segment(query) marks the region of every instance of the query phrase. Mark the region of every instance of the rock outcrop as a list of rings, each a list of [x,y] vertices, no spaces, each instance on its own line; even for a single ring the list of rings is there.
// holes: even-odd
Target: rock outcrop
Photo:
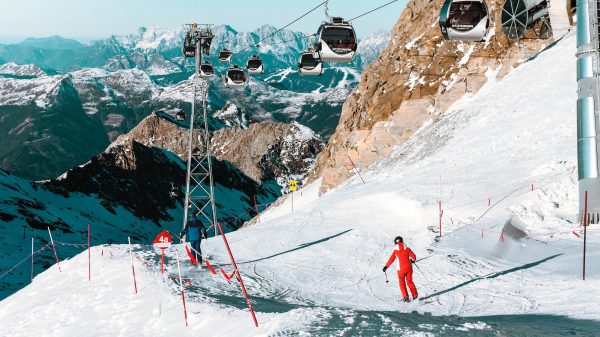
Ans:
[[[186,167],[184,162],[172,153],[161,148],[147,146],[130,138],[117,145],[111,146],[104,152],[92,158],[90,162],[72,169],[57,179],[44,182],[43,186],[65,197],[70,197],[71,193],[82,193],[86,195],[96,195],[104,208],[116,214],[118,208],[122,207],[140,219],[148,219],[158,224],[164,221],[174,221],[174,212],[176,217],[182,217],[185,191]],[[226,230],[235,230],[253,216],[253,197],[265,202],[274,201],[280,194],[278,189],[260,184],[247,176],[233,165],[225,161],[213,159],[216,206],[219,210],[218,219],[223,222]]]
[[[500,79],[517,66],[552,42],[552,40],[528,39],[510,43],[500,30],[500,17],[502,2],[495,0],[487,2],[495,16],[485,42],[444,41],[438,23],[440,9],[444,0],[411,0],[401,15],[393,30],[389,44],[363,74],[358,88],[346,99],[338,126],[322,153],[318,156],[316,168],[310,175],[311,180],[323,177],[321,193],[336,186],[353,174],[349,158],[362,170],[379,158],[386,157],[395,146],[404,142],[426,123],[438,121],[456,100],[466,94],[476,93],[489,79]]]
[[[62,176],[55,180],[48,181],[44,185],[54,192],[65,195],[71,192],[77,192],[85,194],[96,194],[102,201],[103,206],[110,210],[116,207],[121,206],[129,210],[138,218],[154,220],[157,224],[161,221],[173,220],[170,211],[182,206],[180,187],[185,185],[184,163],[172,160],[167,152],[160,149],[148,147],[136,142],[132,141],[108,149],[104,152],[92,158],[90,162],[70,170]]]
[[[295,122],[290,124],[267,122],[251,124],[246,130],[239,126],[223,129],[214,133],[212,139],[212,148],[216,157],[220,160],[225,160],[231,162],[247,175],[258,182],[273,180],[277,181],[282,187],[286,187],[290,178],[302,180],[313,168],[317,154],[323,149],[325,143],[312,130]]]
[[[223,108],[217,111],[213,114],[213,118],[219,121],[223,124],[223,127],[232,127],[238,125],[243,127],[244,129],[247,128],[249,123],[248,118],[244,112],[239,109],[236,105],[228,101]]]
[[[317,154],[322,150],[324,144],[320,137],[308,128],[297,123],[288,124],[271,122],[251,123],[247,128],[240,125],[211,132],[211,147],[217,160],[230,162],[246,175],[259,183],[271,180],[277,181],[282,187],[287,186],[287,182],[290,177],[302,180],[313,168]],[[139,142],[147,146],[162,148],[174,153],[183,160],[187,160],[187,146],[189,139],[189,132],[183,124],[176,123],[163,114],[153,114],[145,119],[127,135],[120,136],[110,147],[116,146],[131,141]]]

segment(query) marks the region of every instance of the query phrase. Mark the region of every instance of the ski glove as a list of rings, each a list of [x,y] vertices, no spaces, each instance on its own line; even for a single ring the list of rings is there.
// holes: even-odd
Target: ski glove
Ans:
[[[385,266],[384,265],[383,269],[384,274],[388,268],[389,267]]]

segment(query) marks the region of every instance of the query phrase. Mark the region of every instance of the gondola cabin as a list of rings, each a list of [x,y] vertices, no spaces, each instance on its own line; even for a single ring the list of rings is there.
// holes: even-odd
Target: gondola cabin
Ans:
[[[311,51],[303,53],[300,58],[298,65],[299,70],[300,74],[305,75],[311,75],[313,76],[318,75],[322,75],[323,71],[323,63],[319,57],[318,54]]]
[[[196,45],[195,40],[191,32],[187,32],[185,37],[184,40],[183,53],[184,57],[188,58],[192,58],[196,56]]]
[[[447,40],[456,40],[483,41],[487,35],[490,23],[489,13],[485,1],[481,0],[446,0],[440,11],[439,24],[443,37]]]
[[[199,31],[199,36],[202,54],[209,55],[210,51],[210,49],[214,36],[211,30],[207,28],[207,29]]]
[[[351,24],[339,17],[335,17],[329,22],[323,23],[320,27],[317,33],[318,38],[317,49],[320,59],[324,62],[351,62],[356,54],[357,46],[357,42],[355,30]]]
[[[214,74],[214,68],[212,64],[208,61],[206,61],[200,65],[199,74],[200,77],[206,79],[212,77]]]
[[[231,88],[239,88],[245,86],[247,79],[246,74],[242,68],[237,65],[232,65],[228,70],[225,77],[224,81],[226,87]]]
[[[249,74],[263,74],[264,72],[264,65],[260,57],[256,55],[254,55],[248,59],[247,65],[247,69]]]
[[[222,62],[230,62],[231,58],[231,57],[233,54],[232,52],[227,49],[224,49],[220,51],[219,56],[219,60]]]

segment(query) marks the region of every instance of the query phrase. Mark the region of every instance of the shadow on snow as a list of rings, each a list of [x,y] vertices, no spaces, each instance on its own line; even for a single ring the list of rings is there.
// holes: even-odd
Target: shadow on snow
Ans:
[[[312,242],[300,244],[298,247],[278,253],[265,257],[253,260],[242,262],[238,264],[245,264],[263,261],[269,259],[282,255],[290,253],[299,250],[304,249],[317,244],[322,243],[340,236],[346,234],[354,229],[349,229],[344,231]]]
[[[557,254],[546,258],[520,266],[512,268],[499,272],[494,273],[479,277],[477,277],[462,283],[442,291],[436,292],[428,296],[420,298],[420,301],[423,301],[433,297],[436,297],[441,295],[455,290],[477,281],[487,279],[491,279],[517,271],[531,268],[548,261],[560,256],[564,254]]]

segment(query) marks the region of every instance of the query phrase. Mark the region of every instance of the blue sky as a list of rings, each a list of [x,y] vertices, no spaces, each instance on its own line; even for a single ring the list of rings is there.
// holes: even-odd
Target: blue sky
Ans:
[[[283,26],[323,1],[321,0],[292,1],[288,0],[254,0],[255,5],[251,5],[249,0],[221,0],[215,1],[195,0],[5,0],[0,0],[0,42],[15,42],[26,37],[39,37],[58,35],[85,40],[104,37],[114,34],[120,35],[135,32],[139,26],[158,26],[164,28],[172,28],[184,23],[193,22],[203,22],[219,24],[227,23],[240,31],[250,31],[266,23],[279,27]],[[391,30],[407,1],[400,1],[362,18],[354,22],[358,35],[362,37],[380,29]],[[330,0],[330,14],[347,18],[354,17],[389,1],[390,0]],[[324,16],[323,9],[319,9],[289,28],[305,32],[315,32]]]

